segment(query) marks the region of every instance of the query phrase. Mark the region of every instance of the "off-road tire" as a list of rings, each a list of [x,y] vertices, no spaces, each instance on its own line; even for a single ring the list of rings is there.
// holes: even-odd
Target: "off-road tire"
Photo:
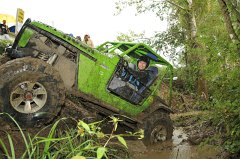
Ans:
[[[3,54],[1,55],[0,53],[0,66],[6,63],[6,62],[11,60],[9,56],[6,55],[8,54]]]
[[[173,125],[169,115],[170,114],[163,111],[158,111],[151,114],[150,113],[149,117],[147,117],[143,124],[144,132],[144,136],[143,143],[147,146],[153,145],[157,143],[157,142],[161,142],[172,139],[173,131]],[[154,132],[158,127],[162,127],[165,131],[166,132],[165,137],[163,135],[163,141],[154,141]]]
[[[63,82],[58,72],[53,69],[50,65],[39,59],[35,59],[28,57],[24,58],[21,58],[10,61],[0,66],[0,108],[1,112],[5,112],[11,115],[18,122],[22,125],[27,126],[33,126],[40,125],[48,123],[57,116],[64,102],[65,96],[65,90]],[[21,83],[26,84],[26,81],[32,83],[36,83],[44,88],[45,94],[45,100],[40,108],[33,111],[24,112],[25,108],[23,108],[23,112],[19,111],[15,108],[13,106],[10,102],[13,94],[12,92],[20,85],[21,90]],[[26,99],[24,94],[19,96],[23,96],[25,100]],[[30,110],[33,110],[32,104]]]

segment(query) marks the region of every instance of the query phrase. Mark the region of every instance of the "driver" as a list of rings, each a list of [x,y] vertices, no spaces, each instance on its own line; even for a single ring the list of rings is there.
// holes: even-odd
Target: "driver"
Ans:
[[[146,69],[148,68],[150,61],[148,57],[146,56],[141,56],[138,61],[137,64],[139,72],[139,77],[140,81],[144,84],[146,84],[148,80],[148,71]]]
[[[128,81],[132,84],[138,88],[138,90],[143,86],[147,84],[149,76],[149,72],[146,69],[148,68],[150,61],[148,57],[143,55],[143,56],[140,57],[137,62],[137,70],[129,70],[131,69],[127,70],[130,72],[131,76],[130,76]]]
[[[149,72],[147,69],[150,63],[150,59],[146,56],[142,56],[138,59],[137,64],[138,65],[134,65],[136,67],[129,67],[133,65],[131,65],[127,64],[127,66],[124,66],[120,75],[120,77],[114,77],[109,85],[109,88],[115,93],[120,96],[129,100],[134,103],[139,103],[142,99],[142,98],[139,94],[143,95],[144,88],[146,88],[147,83],[149,79]],[[140,90],[142,90],[141,92],[137,93],[136,92]]]

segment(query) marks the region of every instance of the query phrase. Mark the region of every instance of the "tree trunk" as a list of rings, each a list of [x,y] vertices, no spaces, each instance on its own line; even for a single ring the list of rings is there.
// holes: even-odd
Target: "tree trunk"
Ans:
[[[189,20],[190,20],[189,22],[191,34],[191,38],[190,36],[191,40],[195,43],[196,42],[197,28],[195,14],[193,9],[193,5],[192,0],[186,0],[188,1],[189,13]]]
[[[187,0],[188,4],[188,17],[189,21],[190,37],[190,44],[191,50],[195,50],[199,48],[200,46],[196,40],[197,36],[197,26],[196,21],[195,12],[193,8],[193,1],[191,0]],[[197,91],[198,97],[203,100],[208,100],[208,91],[205,76],[204,78],[203,72],[201,69],[201,67],[199,67],[197,72],[197,78],[196,82],[197,88],[196,87]],[[199,55],[195,55],[194,57],[193,55],[191,60],[193,64],[194,63],[200,66],[203,65],[204,65],[204,60]]]
[[[238,52],[240,52],[240,3],[234,0],[229,0],[231,1],[226,1],[228,6],[230,6],[231,10],[232,10],[232,14],[235,15],[236,19],[236,27],[235,25],[236,34],[238,37],[239,42],[238,42],[237,46],[238,44]],[[238,10],[237,8],[238,6]],[[240,53],[239,54],[240,56]]]
[[[233,1],[227,1],[228,5],[232,8],[233,14],[235,14],[235,15],[237,19],[237,26],[238,28],[236,29],[240,29],[240,3],[238,2],[237,4],[237,1],[231,2]],[[240,37],[239,38],[240,35],[238,35],[238,37],[239,39]],[[236,8],[239,7],[239,9]]]
[[[206,101],[209,99],[208,89],[207,86],[207,82],[205,78],[202,74],[199,74],[197,80],[197,91],[199,99]]]
[[[239,39],[233,27],[231,19],[229,10],[228,9],[227,4],[225,0],[218,0],[221,10],[222,13],[224,18],[225,23],[228,33],[230,37],[233,42],[239,45],[240,40]]]

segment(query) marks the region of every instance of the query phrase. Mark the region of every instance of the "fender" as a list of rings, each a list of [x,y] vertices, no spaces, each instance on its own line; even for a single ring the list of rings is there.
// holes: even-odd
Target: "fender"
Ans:
[[[154,112],[158,110],[163,110],[168,113],[170,114],[171,112],[173,114],[174,113],[172,109],[165,105],[160,104],[159,107],[160,108],[157,108]]]
[[[141,113],[137,119],[140,120],[145,120],[143,119],[147,117],[151,114],[157,111],[163,111],[169,114],[172,113],[174,113],[172,109],[169,107],[168,106],[165,101],[158,96],[157,95],[154,99],[153,103],[145,110]]]

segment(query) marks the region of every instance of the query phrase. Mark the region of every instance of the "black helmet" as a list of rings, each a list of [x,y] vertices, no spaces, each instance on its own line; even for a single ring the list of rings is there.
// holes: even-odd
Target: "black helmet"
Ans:
[[[149,66],[150,60],[148,57],[143,55],[144,56],[142,56],[138,59],[137,64],[141,61],[147,62],[146,63],[146,68]]]

